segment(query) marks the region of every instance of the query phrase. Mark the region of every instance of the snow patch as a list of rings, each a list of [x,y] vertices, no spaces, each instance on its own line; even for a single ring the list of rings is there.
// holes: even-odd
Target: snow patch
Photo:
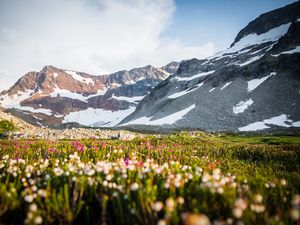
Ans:
[[[275,73],[277,72],[271,72],[270,75],[267,76],[262,78],[250,80],[251,81],[247,81],[248,85],[248,92],[250,92],[257,88],[260,85],[270,77],[271,77],[277,74]]]
[[[286,54],[300,53],[300,46],[296,46],[294,49],[287,51],[279,53],[279,54],[273,55],[271,56],[278,57],[279,55]]]
[[[253,45],[262,44],[262,43],[271,42],[277,41],[278,39],[286,34],[291,24],[292,23],[287,23],[274,28],[262,34],[258,35],[255,33],[250,34],[246,36],[241,39],[230,48],[230,51],[238,51],[246,47]]]
[[[232,83],[232,81],[228,82],[219,90],[222,90],[226,88],[226,87]]]
[[[287,118],[289,117],[285,114],[281,114],[280,116],[273,117],[269,119],[265,119],[265,120],[252,123],[244,127],[239,128],[239,131],[254,131],[266,129],[271,127],[267,126],[269,125],[275,125],[283,127],[288,127],[286,128],[293,127],[300,127],[300,121],[294,122],[291,120]]]
[[[31,97],[34,93],[34,91],[32,90],[28,90],[24,92],[20,92],[20,90],[17,94],[10,96],[6,95],[2,96],[3,100],[0,100],[0,105],[4,107],[5,108],[12,108],[20,110],[29,111],[33,113],[43,113],[43,114],[51,116],[52,115],[52,111],[48,109],[38,108],[40,109],[34,109],[33,107],[25,106],[21,106],[21,102]]]
[[[211,92],[215,90],[217,88],[215,87],[209,90],[209,92]]]
[[[56,87],[52,93],[50,93],[50,97],[59,97],[57,96],[68,98],[75,99],[85,102],[87,102],[87,97],[86,97],[81,94],[73,92],[70,91],[65,89],[61,89],[57,87]]]
[[[56,86],[56,87],[52,93],[50,93],[50,97],[57,97],[59,95],[61,97],[71,98],[72,99],[76,99],[84,102],[88,102],[87,100],[90,98],[98,96],[102,96],[103,95],[107,92],[107,88],[106,87],[102,90],[98,90],[96,94],[92,94],[87,96],[85,96],[79,93],[73,92],[70,91],[65,89],[61,89]]]
[[[113,82],[115,83],[111,83],[110,86],[113,88],[117,88],[123,86],[121,84],[117,83]]]
[[[237,65],[241,67],[245,66],[253,62],[258,60],[265,55],[261,55],[259,56],[255,56],[251,58],[247,61],[242,63],[234,63],[234,65]]]
[[[147,79],[145,77],[141,77],[135,80],[126,81],[125,84],[128,85],[132,85],[137,83],[138,82]],[[117,84],[120,86],[122,85]],[[117,83],[112,83],[115,84]]]
[[[135,102],[140,101],[147,95],[141,96],[128,97],[124,96],[116,96],[113,94],[111,98],[112,99],[114,99],[122,101],[126,101],[132,103],[137,103]]]
[[[90,84],[94,85],[95,81],[94,83],[93,79],[89,78],[82,77],[82,76],[73,71],[66,71],[64,72],[72,76],[73,78],[74,79],[79,81],[83,83]]]
[[[178,92],[168,96],[167,98],[174,99],[180,97],[196,90],[201,87],[204,83],[203,81],[202,83],[201,83],[197,85],[196,84],[196,88],[189,90],[188,89],[183,91]]]
[[[69,113],[69,114],[64,117],[63,123],[74,122],[76,122],[83,125],[89,126],[93,126],[96,124],[97,126],[106,127],[112,127],[116,125],[120,122],[126,117],[130,114],[134,112],[135,108],[136,107],[130,107],[129,109],[123,110],[114,111],[102,109],[100,109],[90,108],[90,107],[85,110],[78,111]]]
[[[248,107],[254,103],[252,99],[251,98],[245,101],[242,101],[235,106],[233,108],[233,113],[236,114],[243,113]]]
[[[179,120],[183,119],[184,116],[188,113],[195,108],[195,103],[187,108],[177,112],[169,115],[165,117],[155,120],[150,120],[154,117],[147,117],[145,116],[121,125],[121,126],[132,125],[159,125],[157,126],[164,125],[169,125],[174,123],[178,121]]]
[[[215,72],[215,70],[212,71],[204,72],[194,75],[190,77],[175,77],[176,80],[181,81],[188,81],[193,80],[197,78],[199,78],[205,76],[206,76]]]

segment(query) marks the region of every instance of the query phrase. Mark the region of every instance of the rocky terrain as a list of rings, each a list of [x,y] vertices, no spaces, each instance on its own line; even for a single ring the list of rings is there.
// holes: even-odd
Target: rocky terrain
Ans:
[[[173,129],[200,129],[208,131],[270,131],[291,129],[298,130],[300,126],[300,1],[290,5],[261,15],[239,32],[231,46],[227,49],[203,60],[193,59],[181,63],[177,72],[154,88],[139,104],[134,112],[122,121],[119,125],[139,129]]]
[[[11,132],[7,134],[7,138],[12,139],[33,139],[50,140],[73,139],[118,139],[123,141],[132,140],[139,137],[141,138],[145,136],[145,135],[138,133],[122,130],[107,130],[99,129],[79,128],[75,128],[60,130],[46,128],[34,127],[36,128],[24,130]]]
[[[7,91],[3,91],[0,95],[0,105],[8,112],[36,126],[45,126],[62,127],[69,123],[88,126],[99,127],[111,127],[115,125],[128,115],[134,111],[138,102],[154,88],[159,83],[177,70],[179,63],[173,62],[161,68],[157,68],[150,66],[121,71],[112,74],[96,76],[85,73],[65,70],[57,68],[53,66],[46,66],[39,72],[30,72],[22,77]]]
[[[95,129],[95,128],[91,129],[87,128],[73,128],[61,130],[47,128],[43,128],[31,125],[20,119],[8,113],[3,112],[3,109],[0,108],[0,120],[6,120],[12,122],[15,126],[17,130],[5,133],[4,137],[10,139],[42,139],[49,140],[72,139],[117,139],[125,141],[140,137],[141,138],[145,136],[139,133],[122,130]]]
[[[35,126],[31,125],[32,124],[27,123],[23,120],[16,117],[8,113],[5,113],[0,107],[0,121],[2,120],[6,120],[12,122],[20,132],[25,132],[23,131],[31,130],[35,129]]]

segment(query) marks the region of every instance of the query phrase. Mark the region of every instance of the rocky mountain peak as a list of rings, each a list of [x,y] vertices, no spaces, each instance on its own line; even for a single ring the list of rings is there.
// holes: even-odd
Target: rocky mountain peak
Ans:
[[[36,125],[43,125],[58,126],[64,123],[78,123],[82,125],[93,126],[111,126],[115,125],[122,119],[133,111],[140,100],[146,95],[160,82],[169,76],[170,74],[161,68],[156,68],[150,65],[144,67],[120,71],[112,74],[95,76],[87,73],[61,69],[47,64],[40,72],[31,72],[26,74],[7,91],[0,94],[0,105],[7,109],[11,113],[16,115]],[[174,63],[173,68],[177,67]]]
[[[300,71],[300,29],[299,25],[300,19],[300,3],[299,1],[285,7],[263,14],[253,21],[240,31],[231,47],[205,59],[192,59],[181,62],[177,72],[156,86],[154,90],[140,102],[135,111],[123,120],[119,125],[145,130],[174,129],[199,129],[209,131],[223,131],[227,132],[248,131],[262,132],[267,131],[300,130],[300,99],[299,95],[300,85],[299,75]]]
[[[300,5],[300,1],[298,1],[291,4],[281,8],[262,14],[254,20],[252,21],[244,28],[238,33],[234,41],[231,45],[231,47],[237,42],[241,40],[244,37],[250,34],[255,34],[259,35],[281,25],[289,23],[293,21],[296,21],[299,17]]]

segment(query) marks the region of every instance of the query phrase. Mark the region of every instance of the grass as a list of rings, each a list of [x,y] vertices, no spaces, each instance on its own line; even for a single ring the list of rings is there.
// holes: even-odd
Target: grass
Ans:
[[[152,136],[131,141],[107,140],[67,140],[55,141],[33,140],[0,140],[0,224],[153,224],[198,224],[206,222],[224,224],[299,224],[300,195],[300,145],[298,137],[278,136],[265,137],[257,136],[245,137],[229,135],[212,135],[200,132],[191,135],[185,132],[157,138]]]
[[[249,136],[231,135],[225,134],[223,135],[222,135],[218,138],[221,142],[221,140],[238,143],[249,144],[266,144],[275,145],[294,144],[300,144],[300,137],[298,136],[252,136],[254,135]]]
[[[1,120],[0,123],[0,137],[6,132],[11,131],[15,131],[16,129],[15,125],[11,122],[6,120]]]

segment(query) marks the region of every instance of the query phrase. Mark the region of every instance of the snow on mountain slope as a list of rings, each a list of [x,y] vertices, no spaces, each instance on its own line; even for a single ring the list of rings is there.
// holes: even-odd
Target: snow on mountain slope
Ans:
[[[16,115],[26,114],[32,124],[46,126],[56,126],[65,123],[77,123],[88,126],[114,126],[131,113],[132,113],[140,100],[150,92],[150,90],[163,80],[178,67],[178,63],[173,62],[162,68],[155,68],[149,65],[145,67],[133,69],[129,71],[121,71],[108,75],[104,75],[96,76],[80,72],[59,69],[52,66],[46,66],[39,72],[30,72],[18,80],[9,90],[5,91],[0,94],[0,105]]]
[[[292,129],[296,129],[300,120],[300,56],[298,47],[300,46],[300,22],[296,19],[300,18],[300,3],[299,1],[285,7],[263,14],[253,21],[240,31],[231,47],[208,58],[200,60],[196,59],[188,60],[181,63],[177,72],[158,85],[140,102],[135,111],[121,122],[118,126],[132,126],[138,129],[142,125],[152,125],[146,118],[161,122],[154,125],[162,128],[191,129],[200,129],[208,131],[244,131]],[[181,119],[171,124],[164,124],[163,119],[192,105],[196,105],[194,109]],[[278,122],[277,115],[286,115],[285,119],[279,118],[286,122]],[[144,118],[144,124],[138,118]],[[135,121],[139,120],[139,125]],[[143,126],[142,129],[147,129]]]
[[[132,125],[136,124],[141,125],[158,125],[173,124],[179,120],[183,119],[183,117],[195,108],[195,104],[193,104],[185,109],[178,111],[165,117],[159,119],[153,120],[152,121],[152,117],[148,118],[149,117],[142,117],[123,125]]]
[[[113,111],[109,110],[90,108],[90,107],[84,110],[72,112],[65,116],[63,122],[64,123],[76,122],[83,125],[88,126],[92,126],[111,127],[116,125],[135,110],[135,107],[130,107],[129,109]]]

